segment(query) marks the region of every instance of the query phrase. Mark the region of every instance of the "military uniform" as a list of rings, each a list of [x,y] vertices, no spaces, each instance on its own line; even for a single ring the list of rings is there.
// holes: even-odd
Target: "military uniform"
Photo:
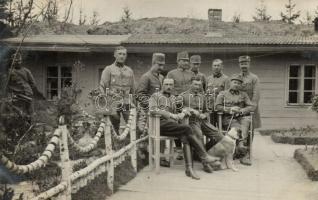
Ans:
[[[129,113],[129,108],[132,100],[129,95],[134,94],[135,90],[134,85],[135,83],[134,78],[134,74],[132,69],[126,65],[120,66],[115,63],[111,64],[113,65],[106,66],[102,73],[100,84],[100,89],[102,93],[106,93],[106,88],[109,88],[109,96],[112,97],[112,104],[109,108],[115,108],[115,110],[112,110],[112,114],[110,118],[115,129],[118,133],[120,122],[120,113],[122,113],[123,117],[126,122],[128,121]]]
[[[141,104],[144,109],[148,106],[148,102],[151,95],[161,90],[162,84],[164,77],[160,74],[149,70],[149,71],[142,75],[139,81],[139,83],[137,89],[136,88],[137,99]],[[165,55],[161,53],[154,53],[153,55],[152,62],[163,64],[165,64]]]
[[[242,91],[246,92],[249,97],[254,104],[257,105],[255,110],[254,112],[253,123],[253,127],[256,128],[260,128],[261,126],[261,121],[259,107],[260,93],[259,84],[259,80],[258,76],[252,73],[249,73],[245,75],[241,74],[243,80],[242,87]]]
[[[213,144],[206,146],[212,147],[212,146],[223,138],[223,135],[219,133],[218,129],[216,128],[206,120],[203,120],[196,116],[193,115],[189,117],[189,124],[196,135],[201,139],[203,139],[203,134],[213,141]],[[189,107],[198,111],[201,113],[205,113],[206,111],[206,98],[204,94],[202,93],[198,93],[196,94],[189,89],[185,92],[181,93],[178,98],[180,102],[181,100],[182,102],[183,108]]]
[[[222,73],[223,74],[217,75],[219,76],[212,75],[207,78],[207,86],[206,90],[208,97],[208,106],[210,110],[214,111],[214,102],[217,96],[220,92],[225,90],[228,84],[228,76]]]
[[[246,74],[240,73],[241,76],[243,81],[242,86],[242,91],[246,92],[248,95],[250,99],[256,106],[253,117],[253,127],[256,128],[260,128],[261,126],[261,121],[259,107],[260,94],[259,81],[260,83],[258,76],[250,72],[249,72]],[[246,61],[250,62],[250,57],[248,56],[240,56],[239,58],[239,62]]]
[[[239,90],[235,90],[229,89],[228,90],[220,92],[216,100],[216,110],[224,112],[223,119],[223,125],[227,128],[230,124],[230,128],[235,127],[241,128],[242,132],[243,138],[247,138],[251,119],[250,118],[250,112],[254,111],[255,107],[255,106],[250,100],[247,94],[246,93]],[[236,106],[242,109],[242,115],[234,116],[231,122],[231,117],[232,119],[231,107],[233,107]]]
[[[17,97],[18,101],[14,103],[17,107],[21,108],[24,112],[30,115],[33,111],[32,107],[33,91],[36,87],[34,78],[30,70],[24,67],[20,67],[22,68],[14,68],[11,73],[8,85],[8,91]]]
[[[168,71],[167,78],[172,78],[175,82],[175,95],[178,95],[183,92],[189,89],[191,82],[191,78],[196,75],[191,71],[186,69],[184,69],[178,68],[173,70],[169,72]]]
[[[197,77],[201,80],[202,84],[202,89],[205,93],[206,87],[206,76],[198,70],[199,71],[194,71],[195,70],[191,69],[192,72],[194,72],[195,77]],[[194,55],[190,57],[190,63],[193,64],[201,64],[201,56],[199,55]]]

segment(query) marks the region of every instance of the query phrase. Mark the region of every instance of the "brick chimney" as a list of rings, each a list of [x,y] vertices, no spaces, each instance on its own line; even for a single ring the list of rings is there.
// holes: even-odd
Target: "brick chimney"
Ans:
[[[222,9],[209,9],[208,12],[209,30],[208,34],[207,32],[207,37],[222,37],[222,29],[221,29],[219,24],[222,22]]]

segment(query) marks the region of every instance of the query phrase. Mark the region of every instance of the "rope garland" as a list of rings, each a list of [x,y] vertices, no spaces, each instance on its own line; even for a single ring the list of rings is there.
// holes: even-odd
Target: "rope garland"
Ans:
[[[48,162],[51,158],[57,145],[59,144],[59,139],[61,134],[61,130],[60,129],[56,129],[49,143],[44,151],[40,157],[35,161],[27,165],[19,165],[9,160],[6,156],[1,153],[0,157],[0,162],[10,171],[17,174],[23,174],[37,170],[44,167]]]
[[[123,132],[120,134],[117,133],[112,124],[111,125],[111,133],[114,138],[119,141],[123,141],[128,135],[131,130],[131,125],[133,117],[136,117],[132,111],[131,109],[130,113],[126,126]]]
[[[105,124],[106,123],[102,122],[99,127],[95,136],[94,137],[92,142],[84,147],[81,146],[77,144],[70,134],[68,134],[69,145],[74,148],[74,150],[80,153],[87,153],[91,151],[96,148],[99,141],[102,135],[103,135]]]

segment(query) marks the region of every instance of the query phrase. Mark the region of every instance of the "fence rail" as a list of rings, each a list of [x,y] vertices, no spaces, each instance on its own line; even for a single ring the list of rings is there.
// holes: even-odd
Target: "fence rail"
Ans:
[[[128,154],[131,158],[131,163],[135,172],[137,172],[137,147],[139,143],[147,141],[148,136],[138,139],[136,137],[136,121],[137,117],[136,108],[130,109],[130,116],[128,122],[122,134],[116,134],[113,130],[109,114],[105,115],[101,122],[92,142],[83,147],[75,142],[65,124],[63,117],[60,117],[58,127],[55,131],[45,150],[37,160],[27,165],[17,165],[2,154],[0,156],[0,162],[8,169],[12,172],[18,174],[23,174],[44,168],[51,158],[57,145],[59,145],[60,149],[61,164],[62,178],[60,183],[54,187],[40,194],[33,198],[35,200],[42,200],[51,198],[56,196],[60,199],[67,200],[71,200],[71,193],[75,193],[87,185],[98,176],[107,171],[107,184],[112,194],[114,187],[114,168],[124,161]],[[97,148],[97,145],[104,134],[105,142],[105,155],[93,161],[84,168],[72,173],[72,162],[69,156],[69,147],[76,152],[82,154],[87,153]],[[130,143],[119,150],[115,152],[113,150],[112,137],[120,141],[126,139],[129,133],[130,139]]]

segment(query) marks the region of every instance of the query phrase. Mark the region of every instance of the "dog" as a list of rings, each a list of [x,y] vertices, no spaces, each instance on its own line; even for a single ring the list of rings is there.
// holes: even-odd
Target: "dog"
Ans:
[[[240,139],[241,137],[241,130],[237,128],[234,127],[230,129],[230,130],[222,139],[221,141],[220,141],[211,148],[208,152],[211,156],[219,157],[220,159],[221,164],[220,168],[223,169],[227,169],[225,168],[231,169],[234,171],[238,171],[238,169],[235,165],[233,159],[233,158],[235,151],[236,145],[236,141]]]

